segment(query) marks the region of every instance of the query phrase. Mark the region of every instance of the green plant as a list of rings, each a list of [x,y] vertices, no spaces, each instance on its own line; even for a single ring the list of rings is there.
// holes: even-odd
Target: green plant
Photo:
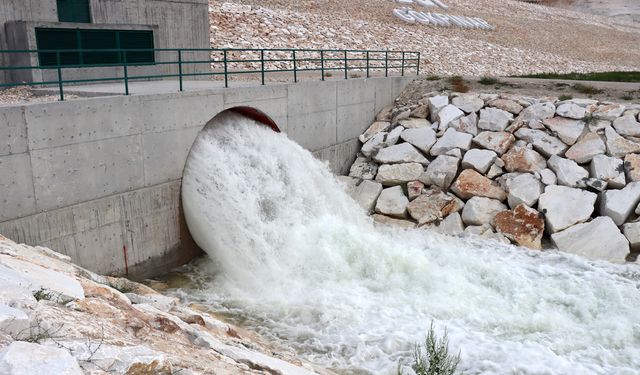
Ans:
[[[558,97],[559,101],[564,101],[573,99],[574,98],[570,95],[562,94],[559,98]]]
[[[332,72],[325,72],[324,75],[326,77],[331,77],[333,76]]]
[[[620,99],[629,101],[634,99],[634,92],[632,91],[628,91],[620,97]]]
[[[415,349],[412,368],[417,375],[454,375],[460,361],[460,353],[454,356],[449,353],[449,349],[448,334],[445,328],[442,338],[438,338],[435,333],[432,321],[424,343],[424,353],[422,346],[417,344]],[[400,367],[397,374],[402,375]]]
[[[500,83],[498,79],[497,78],[484,76],[483,78],[482,76],[478,82],[479,83],[483,85],[492,85]]]
[[[430,75],[426,77],[426,80],[431,81],[437,81],[441,79],[442,78],[437,75]]]
[[[51,300],[55,297],[53,293],[46,290],[42,288],[33,293],[34,298],[38,301],[45,300]]]
[[[573,86],[574,90],[584,94],[591,95],[599,94],[603,93],[603,90],[590,85],[578,83]]]
[[[550,73],[544,73],[527,75],[521,76],[528,78],[551,79],[576,80],[583,81],[597,81],[620,82],[640,82],[640,71],[630,72],[609,72],[587,73],[570,73],[566,74]]]

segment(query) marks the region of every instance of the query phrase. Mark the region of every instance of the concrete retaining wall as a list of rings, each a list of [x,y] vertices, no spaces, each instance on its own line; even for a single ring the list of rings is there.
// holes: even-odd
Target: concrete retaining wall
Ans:
[[[44,245],[69,255],[81,266],[103,273],[125,273],[137,277],[158,273],[189,260],[199,251],[190,238],[183,221],[180,205],[180,182],[187,155],[197,134],[210,119],[225,109],[240,106],[254,107],[269,115],[288,136],[329,163],[334,172],[345,173],[359,148],[357,137],[371,122],[378,111],[391,103],[413,77],[394,77],[262,86],[167,94],[104,97],[0,108],[0,233],[17,241],[35,245]]]

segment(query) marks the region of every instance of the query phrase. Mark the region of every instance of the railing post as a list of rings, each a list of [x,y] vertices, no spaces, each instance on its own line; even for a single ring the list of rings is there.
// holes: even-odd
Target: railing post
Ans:
[[[261,77],[262,85],[265,85],[265,68],[264,53],[264,49],[261,49]]]
[[[388,77],[388,51],[385,51],[385,77]]]
[[[182,60],[182,50],[180,49],[178,49],[178,62],[179,82],[179,87],[181,93],[183,90],[183,79]]]
[[[64,93],[63,89],[62,72],[61,63],[60,50],[56,51],[57,69],[58,81],[59,87],[60,101],[64,101]]]
[[[228,88],[228,72],[227,55],[227,51],[225,48],[223,51],[224,69],[224,74],[225,88]]]
[[[369,51],[367,51],[366,54],[366,75],[368,79],[370,76],[370,72]]]
[[[348,75],[347,58],[347,50],[344,50],[344,78],[347,79],[348,79]]]
[[[293,64],[294,82],[298,83],[297,82],[297,68],[296,55],[296,51],[294,50],[292,50],[293,60]]]
[[[405,53],[403,50],[402,54],[401,69],[401,76],[404,76],[405,60]]]
[[[420,71],[420,52],[418,52],[417,55],[418,55],[417,60],[417,71],[416,75],[419,75]]]
[[[325,80],[324,65],[324,52],[322,49],[320,52],[321,68],[321,72],[322,76],[321,79],[323,81]]]
[[[123,50],[121,50],[122,59],[123,63],[124,83],[125,83],[125,95],[129,95],[129,89],[128,74],[128,70],[126,58],[126,52]]]

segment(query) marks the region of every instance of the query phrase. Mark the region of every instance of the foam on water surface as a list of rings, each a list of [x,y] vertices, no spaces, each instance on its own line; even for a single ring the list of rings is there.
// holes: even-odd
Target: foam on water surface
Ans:
[[[285,136],[235,114],[224,114],[224,126],[213,126],[200,134],[189,157],[183,178],[183,203],[188,224],[195,241],[209,254],[211,260],[198,263],[193,273],[207,278],[199,287],[183,291],[188,298],[209,303],[213,308],[243,316],[245,324],[268,338],[284,342],[310,361],[344,372],[363,370],[378,374],[395,374],[398,361],[409,361],[416,343],[422,341],[432,320],[440,334],[447,327],[452,351],[461,350],[460,370],[467,374],[640,374],[640,267],[594,262],[554,252],[535,252],[495,243],[441,236],[422,230],[395,230],[376,227],[323,164]]]

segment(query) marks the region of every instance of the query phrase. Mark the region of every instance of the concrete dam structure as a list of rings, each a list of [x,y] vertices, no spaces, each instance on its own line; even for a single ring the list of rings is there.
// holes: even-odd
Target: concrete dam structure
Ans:
[[[63,102],[48,102],[0,107],[0,233],[18,242],[49,247],[70,257],[81,266],[103,274],[125,274],[131,277],[143,277],[160,273],[190,260],[201,252],[191,238],[185,223],[180,198],[181,181],[186,158],[196,137],[209,121],[223,111],[241,107],[243,113],[264,115],[292,139],[321,159],[327,161],[335,173],[345,172],[359,150],[358,136],[372,121],[378,111],[391,103],[414,77],[390,77],[229,88],[172,93],[86,98]]]

